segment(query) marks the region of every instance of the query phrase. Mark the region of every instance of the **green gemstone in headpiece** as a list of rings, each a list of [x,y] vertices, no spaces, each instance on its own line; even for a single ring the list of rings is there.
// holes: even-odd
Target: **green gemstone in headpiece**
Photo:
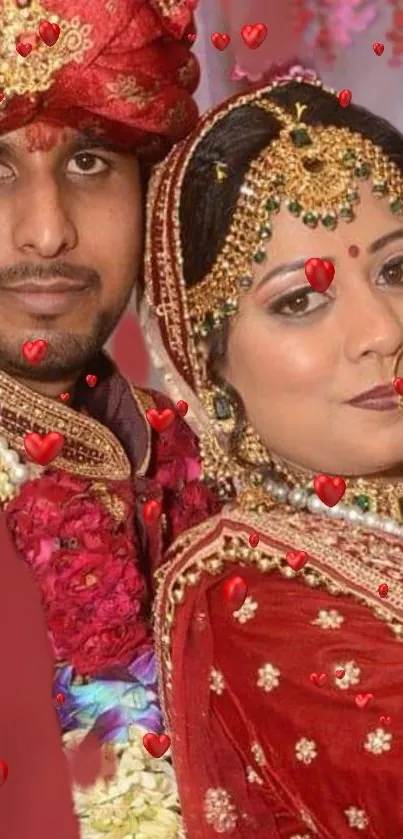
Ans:
[[[348,205],[344,205],[346,206],[341,207],[339,211],[340,218],[341,218],[345,221],[353,221],[355,216],[354,215],[354,211],[352,207]]]
[[[392,213],[397,214],[401,212],[402,210],[402,202],[400,199],[396,198],[390,201],[390,208],[392,212]]]
[[[387,184],[384,180],[383,182],[378,182],[373,184],[372,187],[372,191],[376,196],[380,196],[381,197],[386,195],[388,190]]]
[[[212,313],[208,313],[205,317],[203,322],[200,327],[200,333],[202,337],[208,337],[214,329],[215,322],[214,324],[214,317]]]
[[[254,262],[260,265],[261,264],[265,261],[267,255],[265,251],[261,250],[256,252],[253,256],[253,258]]]
[[[290,213],[295,216],[299,216],[301,213],[303,209],[302,204],[296,200],[290,200],[287,204],[287,208]]]
[[[363,179],[367,179],[370,176],[371,172],[371,167],[366,163],[363,162],[358,164],[355,168],[355,172],[356,176]]]
[[[222,309],[223,313],[225,316],[232,315],[236,313],[238,309],[238,305],[236,300],[230,299],[229,299],[224,302]]]
[[[267,212],[278,212],[280,208],[280,198],[279,198],[275,196],[270,198],[265,202],[265,203],[264,207]]]
[[[301,127],[290,130],[290,136],[293,143],[296,147],[300,148],[312,145],[312,140],[306,128]]]
[[[317,226],[318,222],[318,216],[316,213],[312,212],[309,212],[305,213],[302,219],[303,223],[307,226],[311,228],[315,228]]]
[[[330,230],[334,229],[337,225],[337,218],[336,214],[332,213],[328,213],[321,217],[322,224],[326,229]]]
[[[347,149],[344,153],[342,157],[342,163],[347,167],[351,167],[355,164],[356,158],[356,152],[352,149]]]

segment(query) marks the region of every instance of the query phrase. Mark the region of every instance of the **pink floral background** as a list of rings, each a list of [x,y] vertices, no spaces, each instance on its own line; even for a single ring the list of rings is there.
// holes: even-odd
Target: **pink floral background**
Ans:
[[[197,16],[197,33],[194,48],[202,66],[202,79],[197,96],[200,110],[204,111],[235,91],[247,88],[249,83],[257,80],[275,63],[285,63],[295,58],[315,68],[325,83],[337,89],[351,88],[355,102],[362,104],[395,124],[403,131],[403,110],[400,105],[403,80],[403,0],[280,0],[200,0]],[[157,376],[150,366],[133,303],[113,336],[109,348],[124,374],[139,385],[162,386]],[[251,50],[244,44],[240,33],[243,25],[263,22],[267,27],[267,38],[257,50]],[[217,51],[210,40],[214,32],[229,33],[231,41],[224,52]],[[382,56],[376,56],[371,46],[375,42],[385,43]]]

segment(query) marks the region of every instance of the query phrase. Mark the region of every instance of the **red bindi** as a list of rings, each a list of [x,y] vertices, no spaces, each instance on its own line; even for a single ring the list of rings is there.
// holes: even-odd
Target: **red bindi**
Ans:
[[[354,258],[358,256],[360,252],[359,247],[356,245],[351,245],[348,250],[349,255]]]

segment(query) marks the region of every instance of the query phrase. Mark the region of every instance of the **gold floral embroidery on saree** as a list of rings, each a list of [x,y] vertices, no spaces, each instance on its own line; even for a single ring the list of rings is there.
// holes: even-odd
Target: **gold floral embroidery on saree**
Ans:
[[[188,586],[196,586],[202,574],[221,575],[231,563],[254,566],[264,573],[278,571],[286,578],[291,579],[297,576],[308,586],[314,588],[323,587],[332,595],[351,595],[369,607],[376,617],[387,624],[398,640],[403,640],[403,542],[399,539],[352,528],[344,522],[327,520],[306,513],[277,508],[268,514],[246,513],[237,507],[227,507],[219,515],[183,534],[167,552],[165,564],[156,574],[157,592],[154,608],[156,647],[161,687],[161,696],[166,728],[169,729],[169,701],[172,684],[171,638],[177,608],[185,600]],[[309,553],[309,560],[302,570],[296,573],[286,564],[285,553],[296,547]],[[387,599],[381,601],[377,590],[380,582],[385,580],[385,574],[393,580]],[[248,539],[252,531],[259,532],[260,540],[257,548],[251,548]]]

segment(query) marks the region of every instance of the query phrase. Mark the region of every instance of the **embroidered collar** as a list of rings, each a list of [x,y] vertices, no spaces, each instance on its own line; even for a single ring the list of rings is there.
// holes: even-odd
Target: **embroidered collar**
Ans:
[[[44,435],[51,431],[57,431],[65,436],[65,444],[62,454],[53,462],[49,468],[65,470],[81,477],[98,480],[127,480],[132,472],[132,464],[141,474],[147,468],[149,456],[148,424],[142,419],[141,403],[135,390],[115,371],[109,359],[102,355],[101,362],[108,365],[107,378],[111,379],[111,373],[117,377],[121,386],[124,382],[125,397],[129,392],[131,401],[130,407],[134,414],[129,424],[132,437],[142,437],[140,451],[126,452],[122,444],[107,425],[58,401],[41,395],[22,385],[4,373],[0,371],[0,432],[7,440],[10,447],[14,449],[25,459],[24,436],[32,431]],[[137,420],[142,432],[137,436],[134,424]],[[131,463],[133,453],[137,463]],[[109,394],[111,387],[104,396]],[[100,411],[95,413],[99,417]]]

